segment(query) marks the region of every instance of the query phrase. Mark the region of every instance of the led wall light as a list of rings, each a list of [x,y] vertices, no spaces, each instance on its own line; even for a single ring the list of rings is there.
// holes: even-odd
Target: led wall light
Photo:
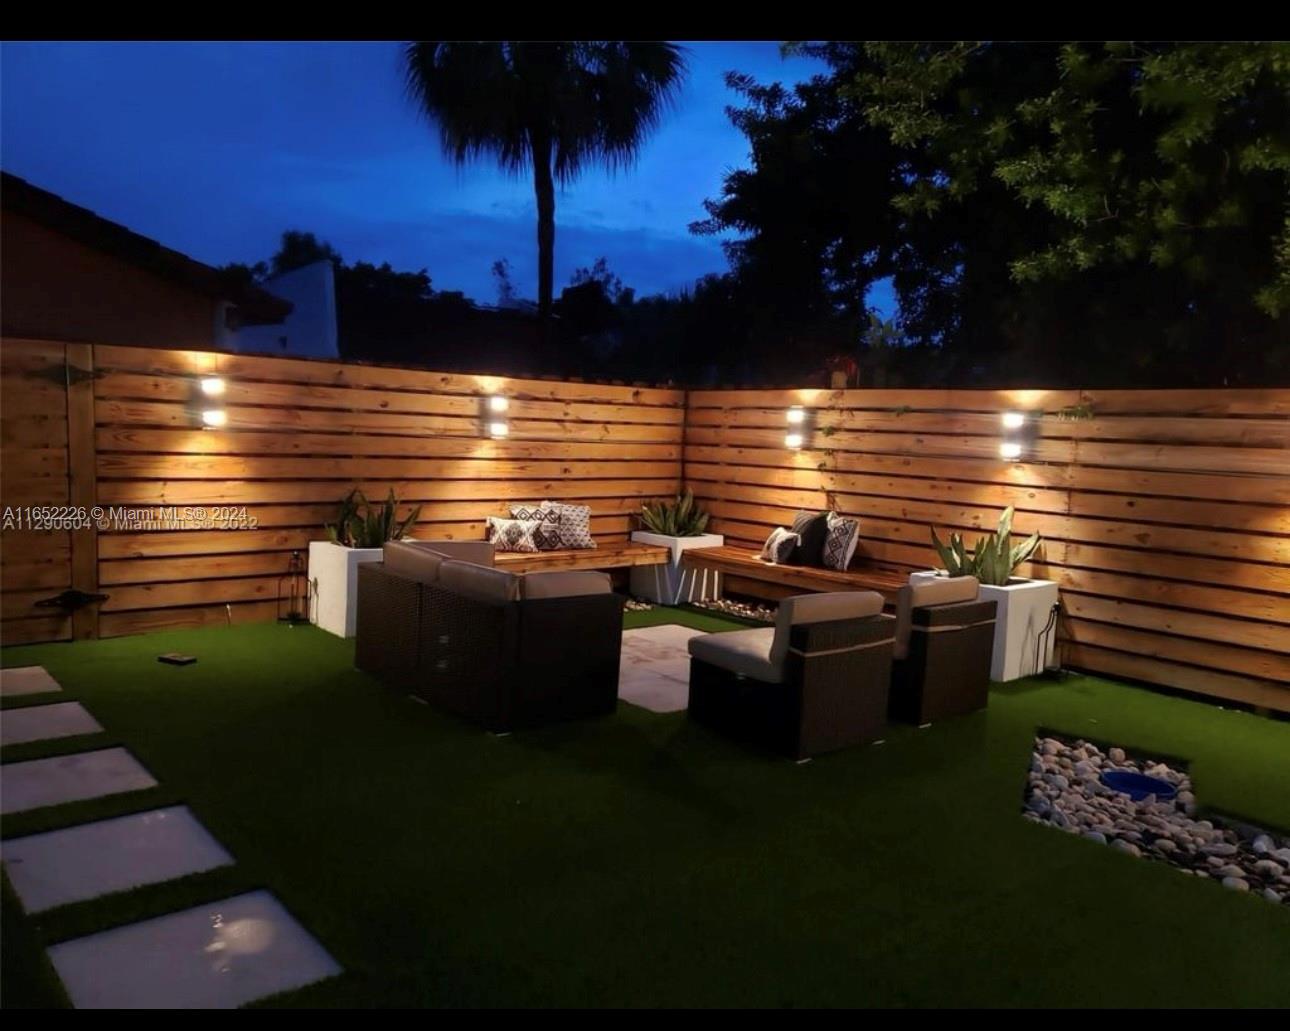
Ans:
[[[200,388],[202,393],[208,397],[220,397],[225,394],[226,386],[224,379],[217,377],[203,377],[200,382]]]
[[[489,423],[489,435],[494,439],[506,438],[509,434],[509,425],[506,421],[498,420],[494,420]]]
[[[786,412],[786,420],[789,425],[798,426],[802,425],[805,421],[806,412],[802,406],[792,406]]]
[[[785,447],[791,450],[799,450],[803,445],[803,434],[799,432],[790,432],[785,435]]]
[[[1000,457],[1006,460],[1016,461],[1020,459],[1022,452],[1022,447],[1020,443],[1013,441],[1003,441],[999,447],[999,453]]]
[[[1024,413],[1008,411],[1001,414],[1001,423],[1004,429],[1011,430],[1021,429],[1025,424],[1026,418]]]
[[[225,426],[227,422],[227,412],[223,409],[207,409],[202,411],[201,418],[204,425],[209,428],[217,428]]]
[[[488,407],[491,412],[496,413],[503,413],[507,411],[509,407],[509,401],[505,396],[497,395],[489,396],[488,403]]]

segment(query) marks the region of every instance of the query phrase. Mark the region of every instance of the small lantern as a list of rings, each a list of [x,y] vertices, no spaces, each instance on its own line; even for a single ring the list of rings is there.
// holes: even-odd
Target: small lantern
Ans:
[[[292,624],[308,622],[308,615],[306,610],[308,590],[305,561],[300,551],[292,551],[286,571],[278,580],[277,605],[277,621]]]

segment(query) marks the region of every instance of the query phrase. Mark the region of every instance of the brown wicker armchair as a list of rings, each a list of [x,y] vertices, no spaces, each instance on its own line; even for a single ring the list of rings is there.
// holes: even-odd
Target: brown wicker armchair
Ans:
[[[890,711],[891,719],[922,725],[985,708],[988,702],[989,680],[997,602],[979,599],[979,583],[973,576],[930,580],[901,588],[897,600],[897,623]]]
[[[691,656],[689,715],[698,722],[735,738],[799,759],[876,739],[886,726],[894,625],[893,617],[882,615],[883,599],[876,592],[842,592],[797,596],[781,600],[776,627],[697,636],[688,643]]]
[[[433,705],[497,732],[611,713],[616,708],[622,626],[622,597],[613,593],[606,574],[591,572],[513,574],[491,567],[491,545],[474,545],[467,562],[449,555],[461,551],[438,542],[404,542],[385,545],[384,562],[359,566],[356,645],[356,665],[391,685],[418,695]]]

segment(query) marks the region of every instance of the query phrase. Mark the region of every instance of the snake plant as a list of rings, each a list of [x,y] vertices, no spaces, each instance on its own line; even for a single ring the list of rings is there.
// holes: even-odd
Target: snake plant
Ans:
[[[677,494],[674,502],[660,501],[643,503],[640,515],[641,525],[648,531],[660,535],[680,537],[698,536],[704,533],[709,520],[709,514],[703,511],[695,502],[692,490],[688,489],[682,494]]]
[[[1012,545],[1011,526],[1014,510],[1010,505],[1001,516],[997,530],[979,540],[971,550],[967,549],[960,534],[952,533],[948,545],[940,540],[933,527],[931,531],[932,541],[950,577],[974,575],[981,583],[1000,586],[1006,585],[1017,567],[1031,557],[1041,542],[1039,532],[1034,533],[1020,544]]]
[[[349,548],[379,548],[387,541],[401,539],[417,520],[422,506],[415,506],[401,522],[397,516],[398,501],[392,487],[384,503],[374,507],[357,487],[340,500],[336,520],[325,525],[329,539],[333,542]]]

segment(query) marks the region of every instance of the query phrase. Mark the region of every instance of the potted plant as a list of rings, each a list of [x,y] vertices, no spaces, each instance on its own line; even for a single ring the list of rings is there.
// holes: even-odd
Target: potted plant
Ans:
[[[355,632],[357,570],[358,564],[382,560],[382,546],[386,541],[402,539],[420,515],[421,507],[416,505],[402,521],[397,516],[398,501],[392,488],[383,504],[376,506],[370,503],[360,489],[354,488],[339,502],[336,518],[325,526],[329,540],[310,542],[308,569],[310,588],[310,620],[323,629],[342,637],[353,637]]]
[[[717,574],[713,571],[687,569],[682,564],[682,555],[688,549],[718,547],[725,543],[722,535],[705,533],[710,516],[695,502],[692,490],[688,489],[671,501],[645,502],[638,518],[642,528],[632,533],[632,541],[668,547],[671,559],[665,564],[633,567],[631,571],[631,589],[633,594],[653,602],[670,605],[706,600],[717,595]]]
[[[1042,541],[1037,531],[1016,546],[1012,542],[1011,526],[1014,510],[1010,505],[1002,514],[996,531],[980,539],[969,551],[960,534],[951,534],[948,546],[931,530],[932,542],[944,564],[944,570],[914,574],[914,578],[945,575],[951,576],[972,575],[980,581],[982,599],[994,599],[997,604],[991,675],[994,681],[1008,681],[1042,672],[1051,663],[1055,644],[1055,624],[1049,625],[1058,601],[1058,585],[1052,581],[1014,576],[1015,569],[1032,556]]]

